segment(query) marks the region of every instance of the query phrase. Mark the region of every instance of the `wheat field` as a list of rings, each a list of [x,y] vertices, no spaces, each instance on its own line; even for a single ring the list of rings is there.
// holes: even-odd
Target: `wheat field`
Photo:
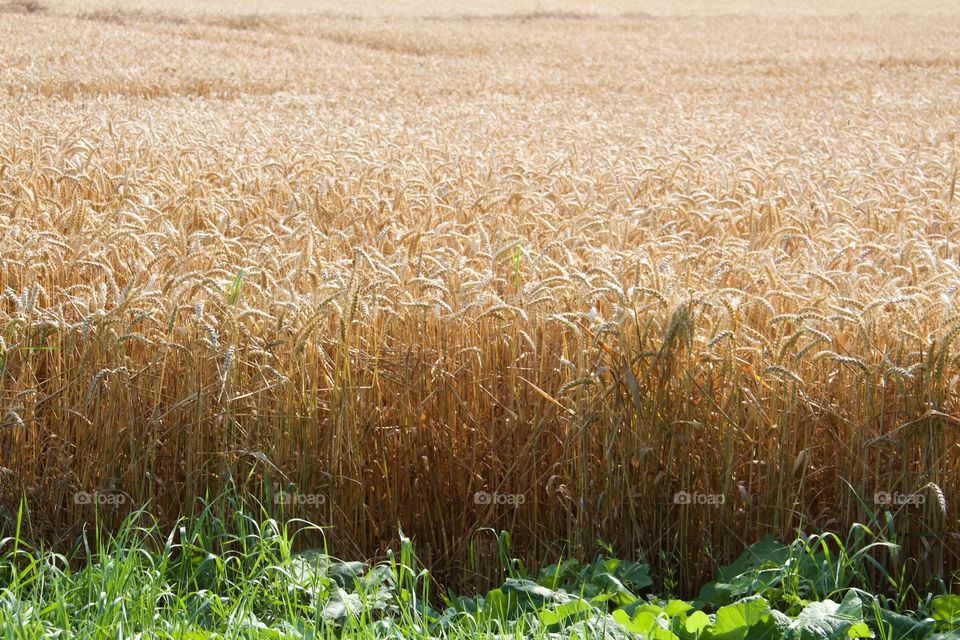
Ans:
[[[334,3],[183,3],[7,1],[0,8],[0,512],[8,527],[26,494],[36,535],[63,545],[96,521],[111,523],[141,505],[172,521],[196,498],[233,488],[273,509],[276,488],[293,486],[319,499],[282,508],[329,527],[331,544],[345,556],[374,556],[393,544],[399,528],[415,540],[424,563],[455,580],[482,570],[491,549],[478,544],[487,529],[510,531],[517,551],[531,562],[567,551],[588,555],[600,539],[627,556],[637,552],[691,586],[760,535],[829,529],[896,515],[903,571],[923,579],[960,570],[958,407],[960,304],[960,138],[960,10],[955,4],[783,3],[477,3],[361,2],[345,13]],[[80,491],[124,495],[124,509],[77,504]],[[677,493],[722,495],[722,505],[676,504]],[[890,506],[874,500],[877,493],[924,498]],[[478,504],[478,492],[522,499]]]

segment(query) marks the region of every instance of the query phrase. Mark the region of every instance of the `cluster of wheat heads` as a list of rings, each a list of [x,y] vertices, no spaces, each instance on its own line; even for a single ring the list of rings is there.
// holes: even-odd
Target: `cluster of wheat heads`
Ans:
[[[906,549],[928,576],[956,567],[958,476],[956,400],[960,223],[956,190],[960,87],[950,81],[950,22],[877,21],[863,42],[847,44],[856,19],[819,22],[716,18],[727,22],[633,18],[380,22],[331,18],[193,22],[110,12],[100,15],[2,14],[5,100],[0,105],[0,448],[6,515],[25,490],[38,526],[69,539],[96,515],[76,492],[114,492],[172,518],[195,498],[239,484],[269,506],[331,526],[334,547],[351,556],[375,554],[394,541],[398,524],[416,539],[425,563],[458,574],[479,528],[508,529],[525,558],[556,557],[562,544],[588,552],[596,539],[661,557],[689,585],[710,570],[701,549],[731,556],[762,533],[837,527],[883,514],[873,494],[923,495],[924,502],[899,505]],[[278,506],[272,493],[292,485],[324,499]],[[723,495],[721,505],[677,505],[677,492]],[[757,52],[786,29],[801,37],[773,54]],[[910,45],[894,59],[871,39],[896,38]],[[811,60],[803,37],[816,40],[829,55]],[[524,498],[479,505],[476,492]],[[124,511],[110,503],[97,516],[108,521]],[[92,49],[75,46],[88,35],[105,45]],[[40,36],[48,49],[29,52]]]

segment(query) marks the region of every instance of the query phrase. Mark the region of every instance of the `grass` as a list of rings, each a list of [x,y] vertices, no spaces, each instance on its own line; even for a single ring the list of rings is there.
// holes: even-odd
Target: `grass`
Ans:
[[[497,551],[472,547],[477,529],[510,530],[516,558],[589,557],[600,538],[624,561],[645,555],[654,573],[670,571],[679,591],[692,592],[757,539],[847,528],[894,512],[904,516],[895,573],[909,584],[956,583],[960,454],[957,444],[958,311],[957,137],[960,87],[954,80],[960,22],[950,13],[809,18],[747,14],[636,19],[613,6],[569,20],[558,4],[516,20],[420,15],[392,20],[278,9],[274,12],[176,12],[174,5],[94,7],[81,2],[0,16],[0,361],[0,519],[11,536],[23,494],[30,503],[30,537],[62,553],[80,533],[111,529],[145,505],[166,528],[192,513],[193,499],[239,484],[279,522],[298,516],[327,528],[330,553],[347,558],[378,557],[401,529],[418,541],[418,554],[444,583],[480,588],[496,569]],[[307,498],[287,504],[273,500],[280,490]]]
[[[7,638],[69,637],[80,638],[148,637],[155,638],[471,638],[484,637],[545,638],[662,638],[666,640],[719,640],[723,638],[926,638],[951,639],[960,636],[960,596],[924,593],[915,612],[905,609],[906,597],[922,595],[904,588],[894,600],[860,589],[869,582],[868,567],[877,564],[878,551],[896,551],[898,546],[864,525],[856,525],[844,540],[834,534],[808,536],[785,546],[768,537],[751,546],[734,564],[719,569],[716,580],[704,586],[695,600],[653,595],[650,566],[602,555],[585,565],[569,559],[546,565],[537,573],[529,573],[521,561],[510,558],[509,536],[504,532],[497,538],[505,575],[503,585],[471,598],[439,589],[430,571],[419,564],[411,540],[400,534],[398,551],[375,565],[335,560],[325,548],[298,550],[297,535],[315,527],[303,521],[283,522],[238,511],[233,500],[222,498],[204,503],[197,516],[164,531],[147,512],[137,511],[111,537],[81,536],[71,554],[63,555],[32,547],[17,535],[2,541],[0,571],[5,585],[0,594],[0,633]]]

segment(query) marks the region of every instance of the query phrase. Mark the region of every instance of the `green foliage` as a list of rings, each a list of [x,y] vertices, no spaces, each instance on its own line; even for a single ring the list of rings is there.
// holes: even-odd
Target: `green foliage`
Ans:
[[[933,599],[931,603],[931,615],[940,625],[952,628],[960,626],[960,596],[956,595],[940,595]]]
[[[851,536],[839,548],[836,536],[813,536],[784,545],[769,537],[760,540],[731,565],[718,569],[716,581],[704,587],[697,600],[661,599],[647,592],[654,583],[647,565],[603,556],[583,565],[572,558],[545,567],[536,575],[528,575],[521,564],[505,560],[509,572],[502,585],[476,597],[432,597],[430,572],[419,566],[412,541],[401,533],[398,551],[390,551],[379,565],[339,561],[321,549],[294,551],[296,535],[310,525],[257,518],[215,502],[205,506],[196,516],[165,533],[143,512],[134,513],[115,536],[80,540],[75,558],[28,547],[18,534],[2,542],[0,569],[6,587],[0,591],[0,634],[8,638],[68,637],[85,638],[456,638],[497,637],[548,639],[585,638],[664,640],[922,640],[960,640],[960,596],[941,593],[926,600],[930,618],[888,608],[881,599],[848,584],[858,577],[860,552],[873,542]],[[504,532],[497,538],[505,557],[509,551],[509,537]]]
[[[224,293],[225,301],[229,306],[234,306],[239,302],[241,293],[242,284],[244,276],[244,269],[241,268],[233,279],[229,281],[225,287]]]
[[[704,585],[695,601],[697,606],[719,606],[750,594],[760,594],[784,605],[788,613],[796,614],[810,601],[822,600],[852,588],[868,589],[878,574],[886,586],[901,586],[874,558],[874,552],[881,550],[896,552],[898,546],[882,538],[864,525],[856,524],[844,539],[833,533],[818,534],[799,538],[787,546],[768,535],[751,546],[732,564],[718,570],[716,580]]]

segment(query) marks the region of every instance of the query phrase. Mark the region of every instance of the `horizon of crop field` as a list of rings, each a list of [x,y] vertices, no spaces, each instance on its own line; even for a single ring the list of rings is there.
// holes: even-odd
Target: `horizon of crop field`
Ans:
[[[378,557],[404,532],[415,540],[422,561],[455,579],[467,576],[476,532],[507,530],[526,561],[589,554],[599,539],[622,555],[646,554],[688,590],[767,533],[782,537],[902,515],[903,556],[885,558],[919,581],[960,571],[957,385],[960,378],[959,57],[960,13],[955,3],[631,3],[625,2],[357,3],[344,12],[331,2],[223,3],[0,0],[0,529],[14,527],[22,495],[28,498],[32,533],[54,546],[68,545],[94,521],[113,527],[134,507],[173,523],[201,497],[232,492],[270,510],[330,527],[329,541],[341,557]]]
[[[948,0],[928,0],[921,2],[896,0],[880,3],[863,0],[844,0],[837,2],[818,0],[799,2],[784,0],[728,0],[717,2],[702,0],[675,2],[667,0],[602,0],[598,1],[554,0],[488,0],[484,2],[457,0],[441,3],[424,0],[400,0],[392,3],[379,0],[359,0],[348,5],[330,0],[246,0],[242,4],[225,0],[208,0],[201,4],[180,0],[165,0],[161,3],[138,0],[117,0],[110,2],[95,0],[63,0],[41,4],[38,0],[37,4],[49,12],[68,15],[94,10],[134,10],[192,16],[207,14],[247,15],[254,14],[270,14],[292,16],[336,16],[378,19],[464,18],[488,16],[543,16],[584,18],[595,17],[650,16],[659,17],[730,16],[736,15],[773,17],[796,16],[822,17],[919,16],[960,14],[960,6]],[[29,0],[7,0],[13,8]]]

